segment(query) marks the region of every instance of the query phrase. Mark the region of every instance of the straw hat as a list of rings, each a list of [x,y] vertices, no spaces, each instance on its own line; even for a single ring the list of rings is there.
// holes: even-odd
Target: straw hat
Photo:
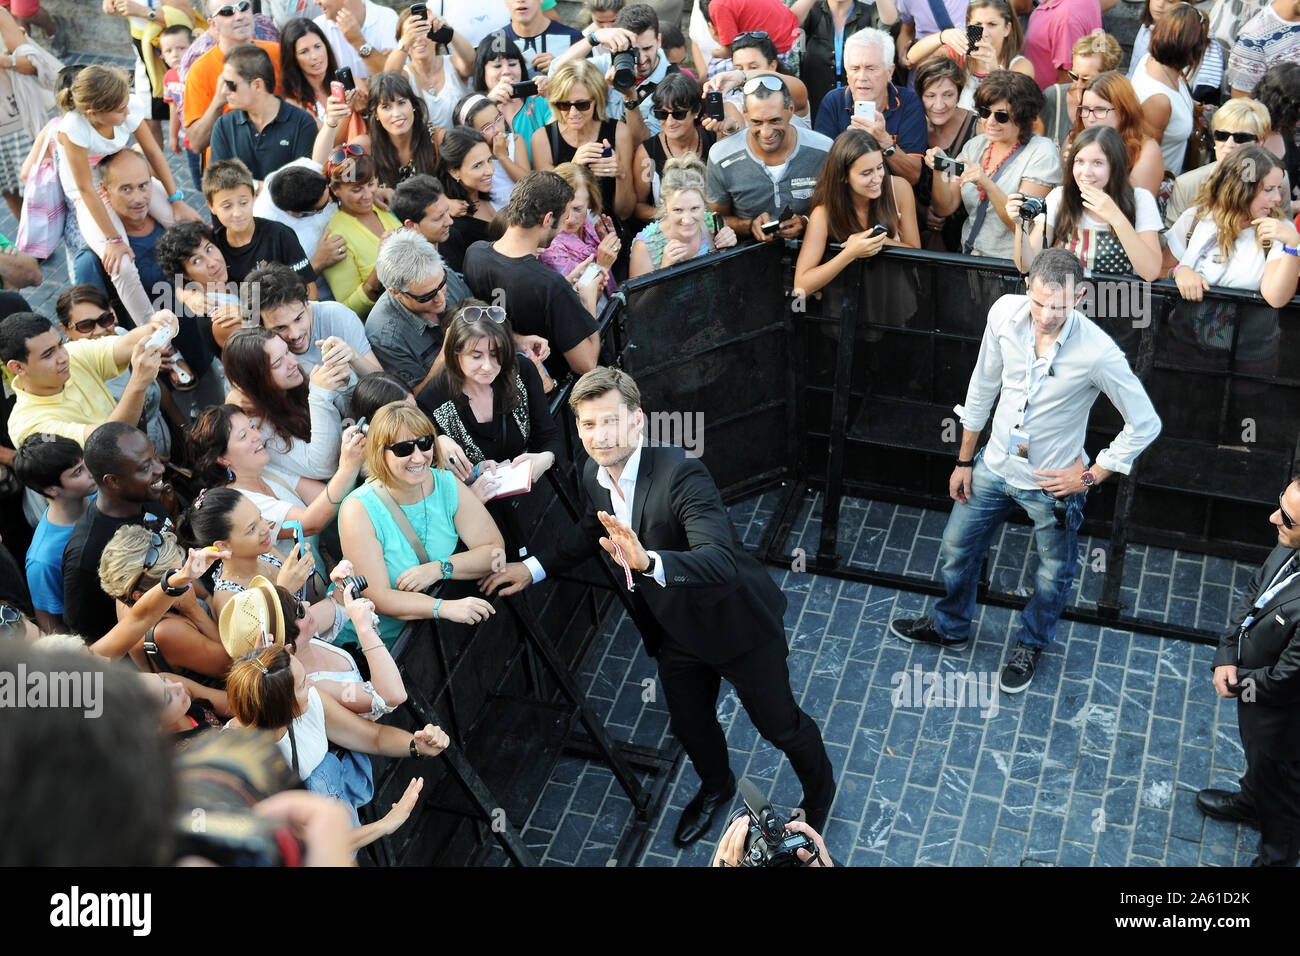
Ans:
[[[280,598],[273,583],[263,576],[257,575],[252,578],[247,589],[234,595],[222,608],[219,619],[220,639],[232,661],[255,649],[285,642],[286,627]]]

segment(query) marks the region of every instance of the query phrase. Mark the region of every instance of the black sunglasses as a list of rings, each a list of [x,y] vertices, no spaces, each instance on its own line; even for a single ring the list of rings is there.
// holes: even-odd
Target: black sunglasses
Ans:
[[[387,450],[391,452],[398,458],[406,458],[411,456],[417,447],[421,452],[428,452],[433,446],[436,439],[433,434],[427,434],[417,438],[395,443],[385,446]]]
[[[238,88],[238,84],[234,81],[226,79],[223,82],[228,92],[236,92]]]
[[[753,30],[751,31],[745,31],[737,34],[733,40],[734,46],[734,39],[748,38],[752,38],[760,40],[766,40],[771,38],[767,31],[759,30]]]
[[[439,285],[429,292],[421,295],[417,295],[406,290],[402,290],[402,294],[419,303],[426,304],[436,298],[445,288],[447,284],[447,276],[444,274],[444,279]]]
[[[1000,124],[1006,124],[1010,122],[1012,118],[1010,112],[1003,110],[994,111],[987,107],[981,107],[977,106],[976,111],[979,117],[983,119],[987,119],[991,116]]]
[[[246,12],[251,9],[251,4],[250,0],[240,0],[235,4],[228,4],[221,7],[214,12],[213,16],[218,17],[228,17],[232,16],[237,12]]]
[[[1282,504],[1282,494],[1279,494],[1278,509],[1281,516],[1284,527],[1288,530],[1294,529],[1296,522],[1288,514]]]
[[[679,121],[683,121],[693,113],[698,112],[699,108],[699,104],[688,107],[670,109],[660,108],[651,109],[654,117],[661,121],[665,120],[671,115],[674,120]]]
[[[152,570],[159,560],[161,549],[163,545],[163,540],[157,532],[150,531],[150,544],[145,557],[142,570],[133,583],[130,591],[135,591],[141,579]]]
[[[1258,142],[1259,137],[1255,134],[1247,132],[1231,132],[1224,130],[1215,130],[1212,135],[1216,142],[1223,143],[1230,139],[1235,143],[1239,145],[1249,143]]]
[[[17,626],[22,622],[22,615],[18,610],[7,604],[0,604],[0,634],[12,637],[22,636]]]
[[[71,324],[71,328],[81,334],[88,334],[97,327],[112,329],[116,324],[116,315],[111,311],[106,311],[93,318],[83,319]]]

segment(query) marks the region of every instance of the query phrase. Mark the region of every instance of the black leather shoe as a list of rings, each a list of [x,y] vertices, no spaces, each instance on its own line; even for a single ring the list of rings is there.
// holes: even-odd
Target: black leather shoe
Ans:
[[[1205,789],[1198,792],[1196,802],[1201,812],[1207,816],[1228,822],[1245,824],[1257,828],[1259,823],[1254,808],[1245,805],[1240,798],[1240,793],[1216,789]]]
[[[711,793],[701,789],[684,809],[673,839],[678,846],[685,847],[696,841],[709,831],[715,814],[720,810],[727,807],[736,794],[736,781],[734,774],[729,776],[728,784],[723,791]]]

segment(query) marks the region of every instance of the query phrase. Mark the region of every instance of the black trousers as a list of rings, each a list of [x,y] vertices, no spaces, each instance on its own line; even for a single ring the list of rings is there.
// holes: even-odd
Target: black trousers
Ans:
[[[788,757],[805,791],[801,805],[807,812],[828,811],[835,792],[834,773],[816,723],[796,704],[791,690],[784,641],[771,641],[720,666],[704,662],[670,637],[663,642],[658,658],[659,672],[674,734],[680,739],[706,790],[718,792],[726,787],[730,771],[726,738],[715,714],[721,679],[725,677],[736,689],[738,697],[759,733]]]
[[[1254,741],[1243,734],[1242,741],[1247,763],[1246,773],[1241,777],[1243,802],[1254,807],[1260,823],[1259,855],[1254,864],[1260,866],[1296,866],[1300,859],[1300,761],[1289,761],[1266,755]]]

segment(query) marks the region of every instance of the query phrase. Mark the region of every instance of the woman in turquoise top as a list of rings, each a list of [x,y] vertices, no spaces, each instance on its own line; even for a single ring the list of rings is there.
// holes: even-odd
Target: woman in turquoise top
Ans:
[[[338,513],[342,552],[369,584],[365,596],[373,602],[380,618],[379,637],[391,648],[407,621],[435,617],[473,625],[493,614],[492,605],[477,596],[453,600],[432,597],[424,592],[443,579],[478,580],[504,559],[504,541],[481,501],[445,466],[434,438],[436,429],[419,408],[397,401],[376,411],[367,434],[366,464],[370,479],[346,497]],[[399,508],[425,550],[428,561],[423,563],[390,508]],[[466,550],[451,559],[458,542],[463,542]]]
[[[736,245],[737,237],[731,228],[724,225],[714,233],[709,226],[710,219],[705,202],[705,166],[695,153],[669,158],[665,164],[660,186],[659,218],[636,235],[630,254],[629,277],[633,278],[704,255],[716,250]]]

